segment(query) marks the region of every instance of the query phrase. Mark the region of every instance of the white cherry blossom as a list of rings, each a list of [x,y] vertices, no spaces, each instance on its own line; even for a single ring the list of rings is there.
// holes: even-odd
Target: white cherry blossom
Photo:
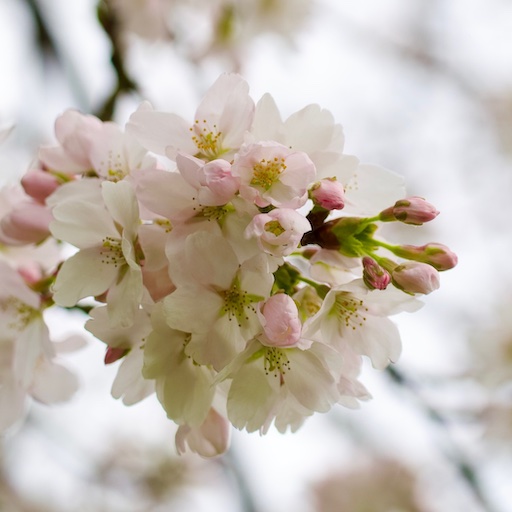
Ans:
[[[51,225],[51,231],[56,238],[67,241],[80,249],[77,253],[66,260],[60,269],[53,288],[55,303],[68,307],[74,306],[80,299],[91,296],[97,296],[107,292],[107,306],[112,327],[116,326],[127,327],[133,323],[133,316],[141,301],[143,292],[142,275],[137,252],[137,233],[140,222],[137,202],[131,185],[124,181],[116,183],[105,181],[97,191],[95,202],[83,200],[65,200],[57,204],[53,209],[54,220]]]

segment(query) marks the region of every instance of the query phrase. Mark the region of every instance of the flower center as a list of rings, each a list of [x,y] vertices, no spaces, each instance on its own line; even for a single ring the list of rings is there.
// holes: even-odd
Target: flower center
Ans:
[[[123,161],[120,153],[113,155],[112,151],[109,151],[108,158],[107,162],[103,161],[100,162],[101,167],[106,166],[107,169],[106,174],[106,180],[113,182],[117,182],[123,179],[127,174],[124,168]]]
[[[264,226],[265,231],[273,234],[277,237],[284,233],[286,231],[277,220],[273,220],[266,223]]]
[[[9,312],[13,317],[11,322],[6,326],[9,328],[14,330],[21,331],[27,327],[34,319],[40,316],[40,311],[28,305],[19,299],[13,296],[9,296],[4,300],[0,302],[0,308],[3,312],[9,310]]]
[[[264,357],[264,364],[265,374],[268,375],[271,373],[276,377],[280,376],[282,383],[284,382],[283,377],[287,371],[290,371],[290,363],[288,358],[283,350],[276,347],[266,347]]]
[[[270,160],[263,159],[253,167],[253,177],[250,183],[251,186],[260,187],[265,190],[269,190],[275,182],[277,182],[281,173],[287,168],[284,158],[275,157],[274,159]]]
[[[350,294],[345,292],[341,292],[337,296],[331,312],[337,316],[340,322],[348,328],[351,327],[353,331],[358,327],[362,327],[366,319],[365,312],[368,312],[368,308],[364,304],[363,300],[355,298]]]
[[[217,130],[216,124],[213,125],[213,129],[209,128],[205,119],[201,122],[195,119],[195,125],[189,129],[193,133],[192,140],[198,149],[198,152],[195,156],[199,158],[203,158],[207,160],[213,160],[225,152],[221,147],[221,140],[222,132]]]
[[[120,264],[121,265],[127,262],[126,261],[123,253],[121,240],[110,237],[104,237],[102,245],[103,248],[100,253],[102,257],[101,262],[105,264],[113,265],[117,268]]]
[[[249,320],[249,312],[256,314],[256,310],[252,305],[252,303],[262,301],[263,297],[258,296],[246,293],[248,292],[241,289],[237,279],[236,278],[230,289],[221,293],[224,299],[224,304],[221,310],[221,315],[227,314],[230,322],[235,317],[240,327],[241,327],[242,323]]]

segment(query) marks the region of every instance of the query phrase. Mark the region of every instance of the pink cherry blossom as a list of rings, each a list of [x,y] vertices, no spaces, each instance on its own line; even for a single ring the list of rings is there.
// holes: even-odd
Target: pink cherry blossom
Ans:
[[[309,231],[311,227],[308,220],[295,210],[283,208],[277,208],[267,213],[254,216],[252,220],[245,230],[246,237],[257,237],[258,244],[267,253],[280,257],[288,255],[297,249],[300,241],[305,232]]]
[[[316,173],[315,166],[306,153],[292,150],[280,144],[273,142],[260,142],[245,147],[238,155],[233,165],[233,173],[241,178],[240,194],[247,200],[254,201],[257,206],[264,207],[271,205],[284,208],[291,208],[295,209],[303,206],[307,199],[307,189],[315,177]]]

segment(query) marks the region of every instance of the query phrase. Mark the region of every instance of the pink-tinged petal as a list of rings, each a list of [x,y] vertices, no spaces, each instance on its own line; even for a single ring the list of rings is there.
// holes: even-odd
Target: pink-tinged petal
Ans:
[[[100,130],[102,125],[101,121],[93,116],[84,115],[77,111],[72,110],[68,110],[57,119],[55,125],[55,132],[60,145],[59,147],[44,147],[39,150],[39,158],[48,168],[69,173],[83,172],[91,168],[90,156],[92,146]]]
[[[45,206],[39,203],[27,201],[16,205],[10,213],[2,218],[0,224],[0,240],[4,238],[4,242],[12,241],[16,244],[40,243],[50,235],[49,229],[49,225],[53,219],[51,211]]]
[[[170,147],[170,152],[172,159],[180,150],[185,153],[194,154],[197,150],[190,134],[190,124],[179,116],[174,114],[155,111],[148,102],[144,102],[131,116],[126,128],[127,132],[133,135],[143,147],[158,154],[162,155],[166,155],[166,148]]]
[[[185,181],[185,180],[179,173],[156,170],[149,170],[144,172],[137,180],[137,196],[140,202],[151,211],[173,221],[183,221],[195,215],[194,207],[196,206],[192,199],[196,194],[196,190]]]
[[[50,223],[50,231],[56,239],[65,241],[79,248],[88,248],[102,244],[104,239],[109,237],[115,239],[119,239],[119,233],[110,214],[103,206],[83,201],[67,201],[56,206],[53,210],[54,221]]]
[[[288,347],[296,345],[300,338],[302,326],[299,317],[297,306],[291,297],[283,293],[278,293],[266,300],[262,308],[258,313],[266,338],[262,343],[269,346],[284,347]]]
[[[227,149],[236,149],[242,144],[245,131],[249,129],[253,119],[254,103],[249,94],[249,87],[247,83],[239,74],[222,74],[208,90],[196,112],[196,119],[201,120],[205,119],[210,125],[217,124],[217,128],[224,135],[222,146]]]
[[[254,141],[265,140],[272,140],[280,143],[284,143],[283,136],[283,131],[282,120],[278,109],[274,99],[270,94],[265,93],[256,105],[254,120],[251,129],[251,135],[254,139]]]
[[[25,174],[21,180],[21,183],[26,193],[37,201],[43,204],[48,196],[52,194],[60,185],[59,181],[55,176],[48,172],[43,171],[39,169],[32,169]]]
[[[79,385],[77,377],[67,369],[60,365],[43,359],[39,361],[34,373],[34,378],[30,390],[32,397],[41,402],[47,404],[62,402],[71,398],[74,393],[78,390]]]
[[[189,185],[195,189],[197,189],[204,184],[201,179],[201,172],[204,165],[203,161],[190,155],[181,152],[176,155],[176,161],[177,167],[180,173]]]
[[[39,309],[40,303],[40,298],[38,294],[34,292],[27,286],[22,278],[17,271],[2,261],[0,261],[0,282],[3,284],[0,288],[0,301],[9,297],[14,296],[27,305],[35,309]]]
[[[66,307],[72,307],[81,299],[87,297],[100,295],[109,289],[116,279],[120,270],[112,264],[102,262],[102,247],[91,247],[93,248],[83,249],[65,261],[60,269],[55,283],[53,288],[54,294],[54,299],[57,304]]]
[[[228,449],[230,440],[230,425],[229,421],[219,414],[215,409],[211,408],[203,424],[199,427],[192,427],[188,425],[180,425],[176,433],[175,441],[178,454],[184,454],[188,448],[193,452],[203,457],[209,458],[223,454]]]

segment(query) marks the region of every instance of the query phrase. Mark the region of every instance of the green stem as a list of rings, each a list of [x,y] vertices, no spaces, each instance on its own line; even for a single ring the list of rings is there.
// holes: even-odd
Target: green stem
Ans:
[[[324,299],[327,294],[330,290],[330,288],[326,285],[318,283],[307,278],[301,275],[297,277],[297,280],[301,281],[311,286],[315,289],[317,293],[320,298]]]

